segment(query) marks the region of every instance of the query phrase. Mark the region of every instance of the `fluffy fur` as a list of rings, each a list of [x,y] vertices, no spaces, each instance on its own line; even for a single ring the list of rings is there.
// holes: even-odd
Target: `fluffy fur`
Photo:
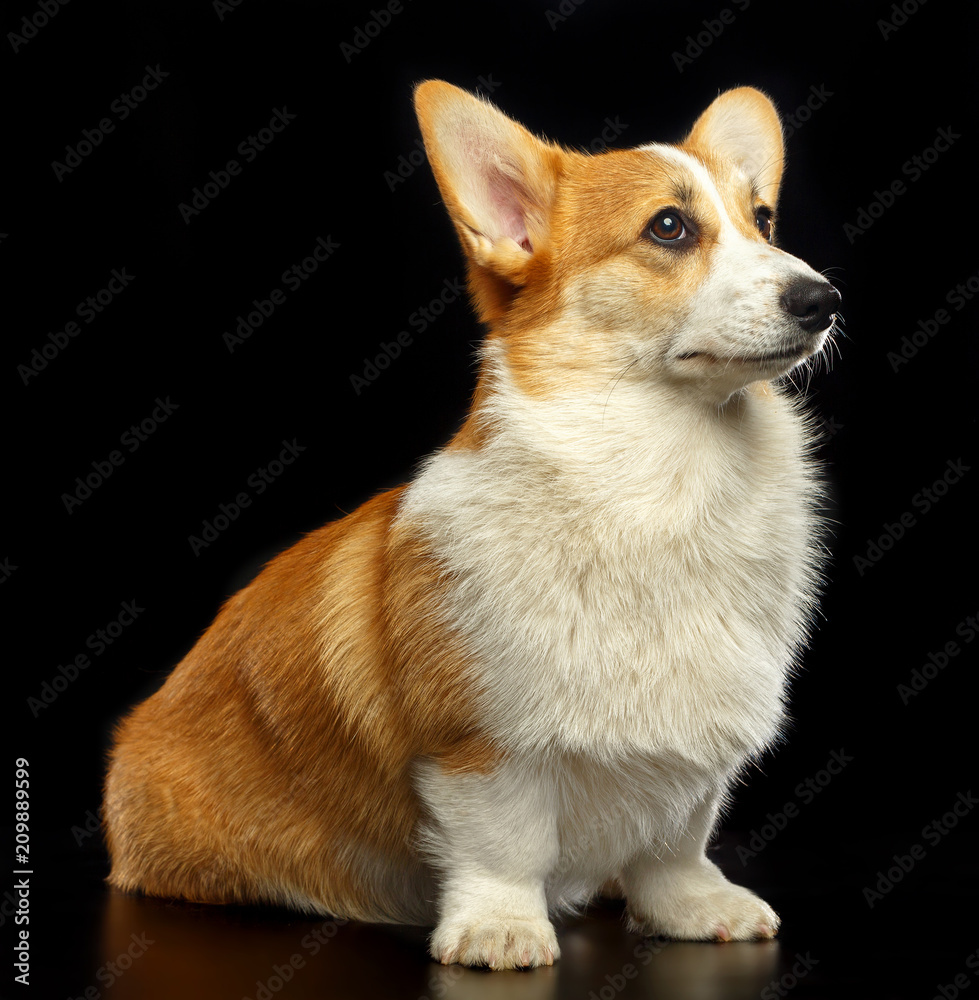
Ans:
[[[301,540],[234,597],[165,684],[118,727],[106,785],[105,818],[114,886],[212,903],[266,901],[355,919],[432,923],[431,953],[437,960],[502,968],[552,963],[560,951],[548,914],[584,904],[613,879],[622,888],[634,930],[686,939],[746,939],[774,935],[779,918],[762,899],[730,883],[703,854],[731,780],[779,734],[787,672],[804,640],[819,575],[817,494],[805,417],[777,380],[825,347],[839,296],[827,281],[767,240],[783,165],[779,121],[767,97],[747,87],[723,94],[703,113],[685,142],[586,156],[537,139],[484,101],[435,80],[418,86],[416,104],[428,156],[466,255],[474,303],[489,328],[471,412],[461,431],[410,482]]]

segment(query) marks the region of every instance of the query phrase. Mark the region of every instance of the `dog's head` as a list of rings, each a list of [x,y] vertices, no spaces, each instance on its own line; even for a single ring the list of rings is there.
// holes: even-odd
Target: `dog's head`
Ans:
[[[428,157],[468,260],[470,286],[480,317],[505,344],[509,367],[523,388],[538,395],[567,391],[570,380],[598,385],[609,378],[646,379],[699,387],[712,399],[723,400],[745,385],[781,376],[825,346],[841,299],[837,290],[811,267],[774,246],[775,209],[783,165],[782,127],[770,99],[752,87],[724,92],[705,110],[681,145],[652,144],[588,156],[536,138],[489,103],[439,80],[419,84],[414,98]]]

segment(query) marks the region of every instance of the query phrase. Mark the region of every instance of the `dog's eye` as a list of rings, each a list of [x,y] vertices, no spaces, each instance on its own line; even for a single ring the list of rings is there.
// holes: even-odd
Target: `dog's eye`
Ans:
[[[652,218],[646,230],[658,241],[665,243],[675,242],[685,236],[687,232],[682,218],[678,212],[669,209],[660,212]]]
[[[761,208],[756,210],[755,221],[757,227],[762,235],[770,244],[773,240],[774,228],[770,210],[766,208]]]

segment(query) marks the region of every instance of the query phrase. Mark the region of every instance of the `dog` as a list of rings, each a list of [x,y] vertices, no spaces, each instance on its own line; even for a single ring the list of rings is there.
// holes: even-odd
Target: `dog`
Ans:
[[[828,352],[841,299],[829,280],[774,245],[775,208],[784,163],[780,118],[767,96],[747,86],[718,95],[680,144],[654,143],[590,156],[535,137],[488,102],[440,80],[416,87],[415,106],[429,162],[464,251],[474,309],[487,328],[472,406],[452,440],[422,463],[414,479],[303,538],[236,594],[162,686],[117,726],[105,787],[104,813],[112,886],[207,903],[269,903],[340,918],[431,925],[430,952],[437,961],[498,969],[551,965],[560,953],[551,915],[581,908],[605,886],[622,894],[631,931],[686,940],[747,940],[773,937],[780,918],[759,896],[730,882],[704,854],[735,778],[782,735],[786,683],[811,628],[822,572],[820,481],[811,419],[785,376]]]

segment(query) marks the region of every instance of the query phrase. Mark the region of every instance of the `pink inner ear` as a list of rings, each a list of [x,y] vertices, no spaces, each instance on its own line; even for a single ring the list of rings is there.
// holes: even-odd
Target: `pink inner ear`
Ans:
[[[525,221],[524,205],[526,201],[526,192],[518,181],[499,170],[491,168],[487,173],[487,180],[490,198],[496,212],[496,222],[498,229],[494,236],[511,238],[527,252],[532,252],[532,247]]]

